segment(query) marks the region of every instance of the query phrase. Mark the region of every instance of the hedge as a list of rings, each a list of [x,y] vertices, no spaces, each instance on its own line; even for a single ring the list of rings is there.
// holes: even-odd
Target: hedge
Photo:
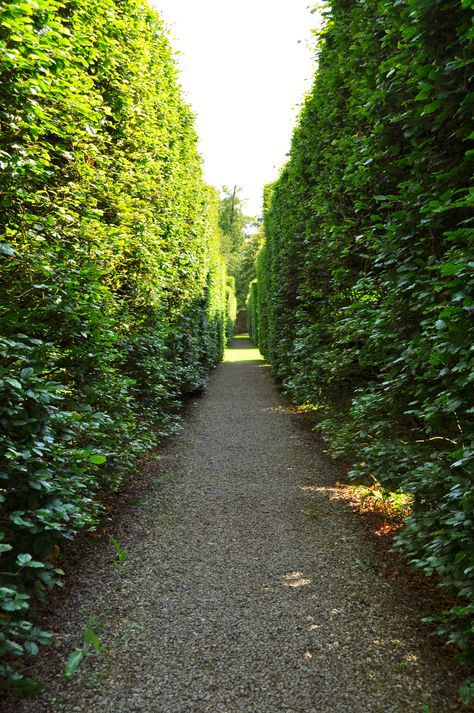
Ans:
[[[317,405],[322,415],[321,428],[334,454],[352,459],[352,477],[413,494],[413,511],[396,541],[414,565],[428,575],[436,573],[449,596],[459,601],[442,615],[438,631],[459,647],[465,660],[473,660],[474,567],[473,414],[473,228],[473,25],[473,0],[334,0],[319,46],[319,69],[298,121],[288,161],[275,184],[268,188],[265,215],[266,242],[258,257],[258,300],[252,299],[259,346],[279,379],[297,402]]]
[[[248,329],[250,338],[255,344],[259,344],[259,287],[256,279],[250,283],[247,301]]]
[[[227,326],[225,265],[219,248],[218,197],[203,182],[191,111],[182,99],[173,55],[161,20],[142,0],[5,0],[0,9],[0,234],[0,313],[3,331],[0,340],[0,503],[1,507],[0,654],[6,657],[0,676],[27,691],[35,686],[22,677],[22,655],[35,653],[51,636],[34,626],[33,607],[60,578],[62,550],[80,528],[93,527],[101,510],[100,493],[117,488],[137,456],[174,426],[179,398],[206,385],[207,371],[221,359]]]
[[[231,341],[234,335],[234,330],[237,313],[237,298],[235,286],[235,276],[229,275],[226,282],[226,311],[227,317],[226,330],[226,339],[228,344]]]

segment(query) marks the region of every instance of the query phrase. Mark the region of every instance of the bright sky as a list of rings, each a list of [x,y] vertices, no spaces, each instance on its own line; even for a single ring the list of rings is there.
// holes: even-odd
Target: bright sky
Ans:
[[[310,0],[148,0],[157,9],[170,29],[172,45],[180,54],[181,82],[187,99],[196,115],[196,122],[207,182],[219,188],[223,185],[242,187],[242,196],[248,199],[246,209],[249,214],[260,214],[263,185],[274,179],[285,162],[299,107],[310,84],[315,69],[312,30],[320,23],[319,15],[310,13]]]

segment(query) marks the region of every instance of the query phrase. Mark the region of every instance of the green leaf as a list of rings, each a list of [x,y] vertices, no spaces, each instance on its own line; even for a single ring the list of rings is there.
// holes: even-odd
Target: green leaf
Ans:
[[[430,103],[423,107],[422,113],[422,117],[424,115],[430,114],[434,112],[439,110],[442,106],[442,102],[439,100],[434,100],[434,101]]]
[[[11,256],[15,254],[16,252],[13,248],[13,247],[5,243],[0,243],[0,254],[6,255],[7,256]]]
[[[32,560],[32,556],[30,554],[24,553],[26,554],[19,554],[16,561],[18,565],[18,566],[23,567],[29,564]]]
[[[31,641],[26,641],[24,645],[25,650],[30,654],[32,655],[36,655],[38,653],[39,649],[38,645],[35,643]]]
[[[474,698],[474,676],[465,680],[459,689],[459,694],[464,705],[471,703]]]
[[[65,665],[64,670],[65,674],[67,678],[71,678],[75,673],[84,659],[85,655],[84,651],[81,649],[75,649],[70,655]]]
[[[93,648],[97,653],[101,647],[101,643],[99,638],[95,632],[91,629],[88,629],[84,635],[84,644],[90,643],[93,647]]]
[[[12,386],[17,389],[22,389],[22,384],[16,379],[9,377],[4,377],[4,381]]]
[[[98,454],[96,454],[89,457],[89,460],[91,463],[99,465],[104,463],[107,459],[103,456]]]
[[[45,685],[40,681],[35,680],[30,678],[21,678],[12,682],[11,687],[9,691],[10,695],[17,697],[36,695],[42,691]]]

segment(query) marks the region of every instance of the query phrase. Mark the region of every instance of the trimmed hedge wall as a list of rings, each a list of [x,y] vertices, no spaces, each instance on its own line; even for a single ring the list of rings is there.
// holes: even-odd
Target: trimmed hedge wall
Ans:
[[[0,9],[0,231],[0,359],[0,503],[1,507],[0,654],[7,657],[0,676],[28,689],[29,682],[22,679],[21,655],[38,651],[38,644],[50,638],[31,622],[32,595],[41,598],[59,579],[61,550],[80,528],[93,526],[100,511],[100,492],[116,488],[136,457],[174,426],[177,401],[185,394],[205,387],[208,369],[221,360],[227,326],[225,265],[219,248],[218,195],[203,184],[191,109],[182,100],[173,56],[161,20],[142,0],[5,0]]]
[[[231,341],[234,335],[234,331],[237,314],[237,298],[235,286],[235,278],[230,275],[227,277],[226,288],[226,312],[227,316],[226,331],[226,339],[228,344]]]
[[[459,646],[465,659],[473,658],[474,569],[473,410],[473,210],[473,0],[334,0],[319,47],[319,69],[295,131],[289,160],[276,183],[267,189],[265,216],[266,242],[258,257],[258,302],[253,291],[253,332],[273,371],[297,402],[320,405],[323,416],[321,428],[335,454],[353,459],[352,477],[378,480],[384,487],[413,493],[413,511],[398,539],[413,564],[427,574],[437,573],[448,593],[461,601],[443,616],[438,630]]]
[[[248,327],[250,339],[257,345],[259,344],[259,289],[257,280],[255,279],[250,284],[247,302]]]

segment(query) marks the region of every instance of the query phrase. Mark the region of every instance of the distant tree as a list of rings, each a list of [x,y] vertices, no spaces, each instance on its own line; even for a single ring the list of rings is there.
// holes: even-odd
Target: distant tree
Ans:
[[[255,225],[255,219],[245,214],[244,209],[244,202],[240,194],[241,188],[235,185],[231,188],[223,186],[221,194],[219,213],[219,224],[221,231],[221,239],[222,251],[226,259],[228,273],[235,278],[237,297],[237,309],[242,309],[245,303],[249,282],[254,278],[253,274],[248,281],[246,275],[251,273],[252,256],[257,252],[254,248],[254,235],[249,235],[249,228]]]
[[[243,208],[243,200],[239,195],[241,188],[235,185],[231,190],[228,186],[223,186],[219,214],[219,225],[226,240],[224,240],[224,246],[228,252],[234,253],[238,253],[245,239],[245,228],[251,219],[245,215]]]
[[[239,255],[239,261],[237,274],[235,279],[237,303],[238,309],[243,309],[247,298],[250,283],[256,278],[256,257],[263,238],[263,224],[258,225],[257,232],[247,235],[241,248]]]

